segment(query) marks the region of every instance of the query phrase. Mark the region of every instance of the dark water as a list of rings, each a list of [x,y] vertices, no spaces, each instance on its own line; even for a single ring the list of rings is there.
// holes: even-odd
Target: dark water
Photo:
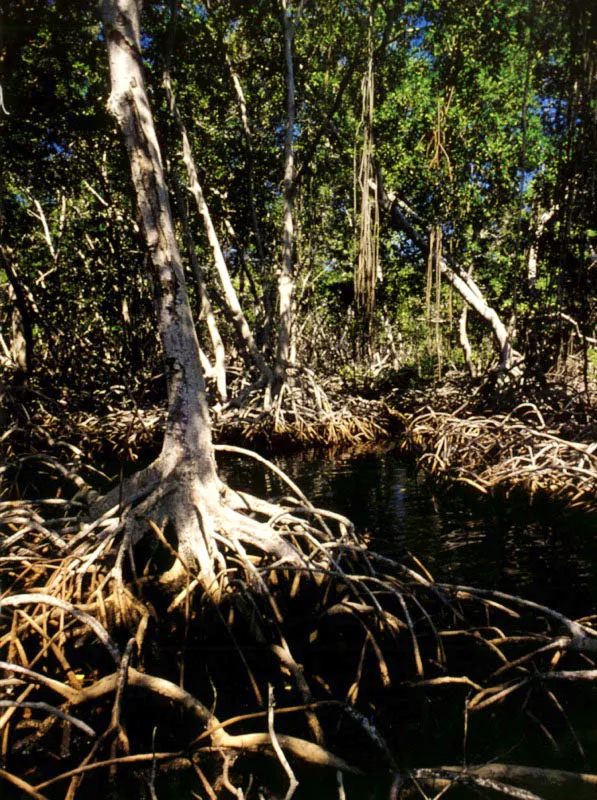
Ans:
[[[315,505],[347,515],[366,538],[370,548],[402,560],[414,553],[438,581],[492,588],[533,599],[577,618],[597,613],[597,516],[567,512],[550,504],[511,499],[491,500],[466,491],[442,490],[412,464],[393,452],[378,454],[306,452],[271,456],[272,460],[292,478]],[[557,686],[557,701],[537,691],[523,714],[528,698],[522,692],[502,707],[471,717],[466,755],[473,764],[494,760],[576,771],[597,772],[597,700],[591,687],[580,690]],[[463,763],[462,705],[455,708],[457,693],[444,704],[434,692],[417,708],[401,709],[390,691],[379,703],[375,718],[407,763],[423,764]],[[218,461],[229,484],[270,498],[287,494],[275,476],[247,458],[219,454]],[[449,792],[450,797],[465,798],[490,795],[460,789]],[[362,787],[353,788],[353,797],[387,797]],[[550,799],[571,800],[566,791],[551,790]],[[585,749],[582,755],[576,736]]]
[[[516,593],[552,606],[574,617],[597,613],[597,519],[591,515],[565,513],[551,506],[510,500],[493,501],[467,493],[441,490],[411,463],[400,458],[395,452],[373,453],[314,451],[268,456],[293,479],[315,505],[347,515],[366,538],[370,548],[399,559],[407,559],[412,552],[439,581],[481,586]],[[541,721],[559,741],[556,751],[537,726],[530,728],[517,712],[525,697],[519,695],[512,706],[479,715],[479,721],[471,720],[467,756],[476,763],[494,760],[584,771],[597,771],[597,700],[585,704],[557,690],[588,755],[582,758],[567,728],[565,717],[548,705],[541,709]],[[372,717],[405,764],[430,765],[463,762],[462,704],[466,695],[455,692],[456,700],[443,701],[433,692],[414,707],[400,705],[391,691],[380,697]],[[249,457],[218,453],[221,476],[232,486],[272,500],[290,493],[275,475]],[[311,778],[301,775],[301,787],[296,797],[339,797],[331,771],[315,771]],[[159,800],[181,800],[199,789],[196,779],[171,773],[160,778]],[[357,781],[348,778],[347,798],[388,798],[388,782],[386,774]],[[460,789],[448,794],[456,800],[480,796]],[[271,762],[272,780],[283,780],[278,764]],[[95,799],[92,781],[88,779],[84,789]],[[117,792],[119,800],[135,796],[124,790]],[[549,794],[559,800],[567,800],[567,794]]]
[[[487,587],[524,595],[540,602],[553,605],[570,615],[583,616],[597,612],[597,517],[579,513],[566,513],[550,504],[538,503],[530,507],[525,501],[481,499],[468,491],[462,492],[440,490],[411,463],[404,461],[394,452],[379,454],[301,452],[290,455],[273,455],[272,460],[292,478],[315,505],[345,514],[355,523],[357,530],[370,537],[370,548],[399,558],[410,552],[420,558],[436,580]],[[232,486],[270,497],[285,493],[278,480],[261,465],[246,458],[219,454],[218,461],[226,478]]]

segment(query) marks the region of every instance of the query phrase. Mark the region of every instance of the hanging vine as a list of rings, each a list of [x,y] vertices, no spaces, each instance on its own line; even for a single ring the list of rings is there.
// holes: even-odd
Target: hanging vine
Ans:
[[[437,376],[441,381],[442,373],[441,294],[441,264],[443,253],[443,232],[441,222],[438,218],[430,232],[427,265],[426,298],[426,320],[428,332],[428,353],[435,351],[437,362]],[[427,148],[427,154],[429,158],[428,169],[434,173],[437,191],[446,181],[451,182],[453,177],[452,168],[446,142],[445,126],[450,107],[454,97],[454,87],[450,87],[446,100],[438,99],[435,123]],[[432,316],[432,298],[435,285],[434,310]]]
[[[438,379],[442,378],[442,345],[440,324],[441,320],[441,263],[443,252],[443,234],[441,225],[438,221],[430,231],[427,264],[426,299],[426,320],[428,331],[428,349],[431,354],[434,346],[436,350]],[[434,307],[432,316],[432,297],[434,284],[435,290]]]
[[[370,341],[372,333],[377,281],[382,277],[379,256],[379,230],[380,224],[379,197],[374,160],[374,146],[373,125],[375,92],[373,55],[373,16],[370,10],[369,19],[368,50],[368,66],[361,85],[362,93],[362,109],[360,125],[357,131],[357,139],[363,133],[358,173],[356,167],[356,146],[355,150],[355,217],[358,221],[358,256],[354,276],[354,286],[357,311],[363,323],[362,331]]]

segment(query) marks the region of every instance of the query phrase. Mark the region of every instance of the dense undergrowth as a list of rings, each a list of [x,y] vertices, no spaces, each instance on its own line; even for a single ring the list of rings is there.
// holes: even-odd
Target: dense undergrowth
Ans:
[[[459,396],[445,396],[437,403],[418,410],[410,418],[402,444],[403,449],[418,454],[421,466],[443,481],[468,485],[483,495],[496,494],[508,496],[513,492],[525,495],[531,502],[536,498],[548,499],[568,507],[594,512],[597,493],[597,426],[594,410],[596,398],[595,381],[585,389],[553,377],[545,382],[506,386],[502,396],[491,398],[483,385],[461,402]]]

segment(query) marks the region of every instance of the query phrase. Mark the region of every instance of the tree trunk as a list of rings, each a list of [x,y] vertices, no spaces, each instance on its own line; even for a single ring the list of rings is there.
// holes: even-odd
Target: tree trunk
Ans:
[[[544,232],[545,227],[557,211],[557,206],[536,214],[536,224],[531,236],[531,240],[527,256],[527,277],[528,283],[531,288],[535,288],[538,271],[538,255],[539,245]]]
[[[446,258],[442,256],[439,264],[441,273],[461,296],[490,326],[498,343],[500,351],[500,369],[508,369],[511,365],[514,353],[508,331],[506,327],[495,310],[488,304],[480,289],[471,277],[454,269],[448,262]],[[389,211],[391,223],[395,229],[405,233],[424,253],[428,251],[428,244],[424,237],[413,227],[395,199],[386,193],[383,186],[380,169],[378,171],[378,182],[380,186],[380,198],[385,208]]]
[[[463,350],[465,361],[471,377],[476,377],[476,369],[472,355],[472,350],[467,330],[468,305],[464,303],[459,320],[459,338],[460,344]]]
[[[284,34],[284,44],[286,68],[287,114],[284,151],[283,200],[283,238],[282,257],[278,283],[279,317],[279,328],[276,367],[276,378],[279,385],[286,380],[286,368],[291,360],[291,342],[292,336],[294,283],[293,262],[294,228],[293,213],[294,169],[295,88],[293,53],[293,43],[296,30],[302,12],[303,2],[299,6],[293,22],[285,0],[281,0]]]
[[[21,377],[30,374],[33,362],[34,348],[32,319],[33,315],[27,296],[27,291],[22,285],[11,261],[10,249],[0,244],[0,249],[9,284],[9,299],[13,302],[11,352],[11,357],[16,366]]]
[[[263,359],[242,309],[230,277],[229,273],[198,177],[186,128],[177,107],[169,75],[164,73],[163,83],[167,96],[170,109],[181,133],[183,148],[183,159],[187,172],[190,191],[195,199],[198,211],[203,221],[208,239],[213,255],[216,268],[224,293],[225,300],[234,326],[243,349],[248,352],[252,360],[267,383],[271,383],[272,376],[271,371]]]
[[[159,329],[164,357],[168,388],[168,412],[164,440],[160,456],[152,469],[158,481],[173,479],[177,499],[168,516],[178,535],[179,552],[187,564],[197,564],[201,570],[204,586],[213,581],[213,567],[209,533],[206,527],[212,511],[219,504],[219,492],[204,383],[200,362],[199,350],[186,288],[182,262],[177,244],[162,161],[144,83],[140,42],[140,3],[135,0],[103,0],[102,11],[111,77],[111,92],[108,105],[123,133],[130,161],[133,182],[141,215],[144,235],[151,258]]]
[[[252,132],[249,123],[246,100],[239,76],[234,67],[227,50],[224,40],[220,39],[221,45],[224,49],[225,58],[238,103],[246,145],[246,156],[247,190],[249,197],[253,230],[259,260],[262,270],[269,270],[269,265],[266,264],[266,257],[255,199],[254,184],[254,156]],[[268,348],[273,324],[274,311],[273,306],[273,293],[269,280],[265,280],[265,286],[263,290],[261,300],[263,304],[265,313],[265,323],[263,329],[262,345],[266,349]]]
[[[249,123],[246,100],[238,74],[234,68],[225,44],[222,40],[225,51],[225,58],[238,103],[246,145],[247,159],[247,184],[253,229],[258,256],[261,264],[265,264],[265,251],[258,218],[253,188],[254,184],[253,175],[254,156],[252,140],[252,134]]]
[[[178,206],[183,229],[184,238],[189,259],[199,295],[201,307],[201,312],[206,322],[214,353],[214,366],[209,365],[215,379],[219,399],[224,403],[227,399],[226,354],[224,344],[219,331],[212,304],[208,294],[198,261],[192,234],[187,215],[183,196],[178,181],[172,171],[171,178]],[[205,375],[208,376],[203,360],[206,356],[201,359]]]
[[[148,527],[170,531],[177,536],[177,560],[161,579],[169,590],[190,574],[194,574],[208,596],[217,602],[227,581],[226,562],[216,543],[223,542],[251,572],[254,568],[243,547],[242,541],[279,561],[297,566],[305,563],[297,549],[269,525],[241,513],[236,509],[251,510],[250,496],[244,494],[242,502],[217,478],[215,460],[198,343],[193,323],[160,152],[144,84],[140,43],[140,0],[103,0],[102,11],[112,84],[109,105],[123,132],[130,160],[132,177],[142,220],[143,232],[151,259],[159,332],[163,350],[168,388],[168,412],[163,446],[156,461],[94,504],[93,512],[98,516],[115,506],[128,506],[135,511],[122,511],[129,544],[134,544],[147,533]],[[275,515],[279,508],[267,505]]]

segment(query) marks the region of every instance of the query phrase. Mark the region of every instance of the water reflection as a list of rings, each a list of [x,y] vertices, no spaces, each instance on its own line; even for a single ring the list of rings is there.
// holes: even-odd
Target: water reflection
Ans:
[[[485,586],[522,594],[542,602],[552,604],[569,614],[583,615],[597,612],[597,518],[593,515],[565,513],[541,506],[529,507],[519,501],[493,501],[453,492],[440,492],[412,465],[403,461],[395,454],[303,452],[271,457],[303,490],[315,504],[345,514],[353,520],[358,530],[372,538],[372,546],[388,555],[404,559],[410,551],[421,559],[437,580]],[[219,459],[225,477],[233,486],[271,497],[286,494],[276,477],[253,462],[220,454]]]

